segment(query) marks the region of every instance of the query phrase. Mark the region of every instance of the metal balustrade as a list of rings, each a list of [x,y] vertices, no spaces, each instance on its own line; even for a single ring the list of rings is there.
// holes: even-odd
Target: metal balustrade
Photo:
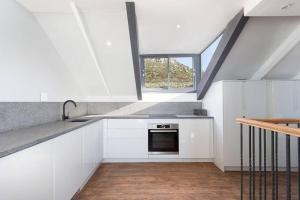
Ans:
[[[292,199],[292,183],[291,178],[292,174],[291,161],[291,137],[297,137],[297,157],[298,161],[297,172],[297,199],[300,199],[300,130],[300,119],[256,119],[238,118],[237,121],[240,125],[240,169],[241,173],[240,182],[241,189],[240,190],[240,198],[241,200],[249,198],[251,200],[257,199],[262,200],[270,199],[275,200],[279,200],[279,189],[285,188],[285,199],[290,200]],[[285,135],[285,147],[281,145],[280,147],[280,151],[285,151],[285,185],[280,185],[279,177],[278,154],[279,150],[278,141],[278,135],[280,134]],[[267,159],[268,155],[267,150],[267,144],[270,142],[270,164],[267,163]],[[248,149],[248,162],[245,166],[245,150]],[[245,192],[247,183],[245,181],[246,177],[249,179],[248,184],[249,189]],[[243,141],[248,137],[248,145]],[[270,133],[270,141],[267,140]],[[270,178],[271,184],[267,183]],[[256,161],[256,156],[258,156],[258,161]],[[267,192],[271,187],[271,192]],[[290,125],[296,126],[291,128]],[[257,148],[259,152],[255,152]],[[280,199],[283,199],[281,194]]]

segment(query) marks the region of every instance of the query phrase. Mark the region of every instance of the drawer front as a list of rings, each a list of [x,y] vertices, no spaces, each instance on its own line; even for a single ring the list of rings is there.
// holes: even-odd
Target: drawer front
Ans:
[[[105,146],[105,158],[146,158],[148,157],[147,146],[147,142],[145,139],[141,138],[108,138],[108,139]]]
[[[147,125],[147,120],[145,119],[109,119],[107,122],[107,128],[110,129],[146,129]]]
[[[148,134],[147,134],[146,130],[140,129],[134,129],[130,130],[126,129],[108,129],[107,132],[107,138],[147,138]]]

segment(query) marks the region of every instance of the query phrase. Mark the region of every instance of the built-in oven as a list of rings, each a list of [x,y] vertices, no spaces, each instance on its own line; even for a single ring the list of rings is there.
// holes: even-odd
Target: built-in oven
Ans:
[[[178,124],[148,124],[148,153],[151,154],[178,154],[179,152],[179,128]]]

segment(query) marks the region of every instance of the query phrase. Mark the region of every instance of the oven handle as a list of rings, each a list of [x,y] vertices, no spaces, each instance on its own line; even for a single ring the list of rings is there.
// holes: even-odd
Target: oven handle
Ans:
[[[149,130],[149,132],[153,133],[157,133],[161,132],[165,133],[169,132],[170,133],[176,133],[179,131],[177,130]]]

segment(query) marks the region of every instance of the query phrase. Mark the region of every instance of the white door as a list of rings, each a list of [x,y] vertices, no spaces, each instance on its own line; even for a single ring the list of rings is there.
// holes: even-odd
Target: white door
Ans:
[[[35,200],[53,200],[53,176],[52,153],[53,143],[50,141],[48,141],[5,157],[0,158],[0,200],[22,200],[26,199]]]
[[[80,187],[82,183],[82,140],[83,128],[76,130],[66,134],[54,139],[55,146],[54,151],[54,178],[55,196],[55,200],[64,200],[71,199]]]
[[[179,157],[182,158],[212,158],[213,156],[213,130],[212,132],[213,127],[212,120],[210,119],[180,119],[179,122]]]

